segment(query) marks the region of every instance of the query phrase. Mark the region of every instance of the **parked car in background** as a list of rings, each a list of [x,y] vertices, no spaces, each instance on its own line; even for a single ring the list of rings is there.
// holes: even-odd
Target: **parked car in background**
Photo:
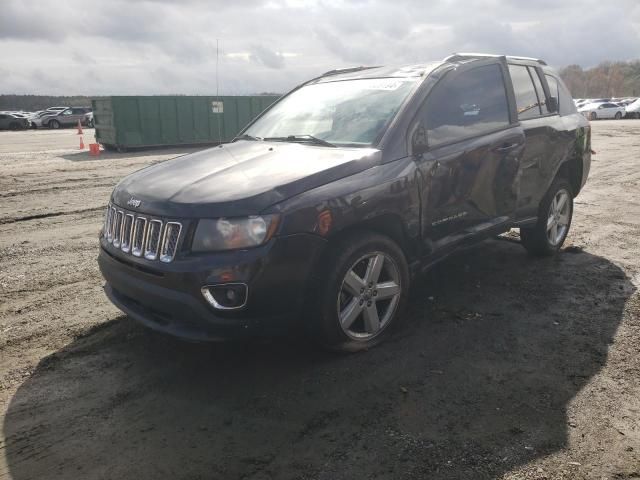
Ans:
[[[627,118],[631,118],[640,119],[640,98],[639,98],[625,107],[625,113]]]
[[[626,115],[625,107],[620,106],[610,102],[603,103],[593,103],[587,104],[579,108],[578,111],[591,120],[612,118],[619,119]]]
[[[576,109],[571,96],[558,74],[539,59],[472,54],[455,54],[441,61],[417,65],[333,70],[300,86],[278,100],[247,127],[230,143],[151,166],[122,179],[110,196],[100,237],[99,265],[106,282],[105,291],[112,302],[132,318],[156,330],[191,339],[204,340],[305,327],[322,346],[343,351],[363,350],[379,343],[400,323],[412,277],[450,254],[515,227],[520,229],[521,244],[533,255],[553,255],[561,248],[571,225],[573,201],[588,178],[591,158],[590,124]]]
[[[46,109],[46,111],[51,112],[61,112],[71,107],[50,107]]]
[[[39,128],[43,127],[43,123],[46,119],[47,122],[49,118],[54,116],[59,112],[46,110],[35,114],[31,119],[32,128]]]
[[[78,124],[78,121],[86,125],[86,114],[92,110],[87,107],[71,107],[64,110],[48,114],[41,117],[39,122],[40,126],[55,129],[67,126],[74,126]]]
[[[24,115],[15,113],[3,112],[0,115],[0,129],[18,130],[30,128],[30,122]]]

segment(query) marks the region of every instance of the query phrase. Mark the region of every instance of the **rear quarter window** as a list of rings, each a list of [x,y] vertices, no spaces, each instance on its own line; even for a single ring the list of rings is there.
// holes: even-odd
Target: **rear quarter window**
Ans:
[[[559,113],[562,116],[569,115],[577,112],[576,106],[568,89],[560,79],[550,74],[545,75],[551,95],[558,97]]]

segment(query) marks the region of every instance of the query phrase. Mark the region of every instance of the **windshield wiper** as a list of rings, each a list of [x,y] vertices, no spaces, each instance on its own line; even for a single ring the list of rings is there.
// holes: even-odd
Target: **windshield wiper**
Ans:
[[[301,142],[306,142],[324,146],[329,147],[337,148],[337,146],[329,142],[311,135],[307,134],[301,135],[291,135],[284,137],[268,137],[263,139],[266,141],[278,141]]]
[[[244,134],[235,138],[237,139],[235,140],[242,140],[259,141],[263,140],[262,138],[254,136],[248,134]]]

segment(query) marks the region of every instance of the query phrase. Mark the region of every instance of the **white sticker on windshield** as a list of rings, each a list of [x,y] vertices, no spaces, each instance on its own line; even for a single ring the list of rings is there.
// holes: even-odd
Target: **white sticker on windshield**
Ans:
[[[395,90],[399,88],[402,84],[402,80],[396,79],[380,79],[372,81],[367,85],[366,89],[375,90]]]

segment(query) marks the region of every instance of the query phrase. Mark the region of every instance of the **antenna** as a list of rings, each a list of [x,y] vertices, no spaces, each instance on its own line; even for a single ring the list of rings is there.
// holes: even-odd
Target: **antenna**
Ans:
[[[216,80],[215,78],[216,86],[216,97],[217,113],[222,114],[217,116],[217,123],[219,143],[222,143],[221,126],[221,122],[223,118],[223,108],[220,103],[219,94],[219,39],[216,38]]]

